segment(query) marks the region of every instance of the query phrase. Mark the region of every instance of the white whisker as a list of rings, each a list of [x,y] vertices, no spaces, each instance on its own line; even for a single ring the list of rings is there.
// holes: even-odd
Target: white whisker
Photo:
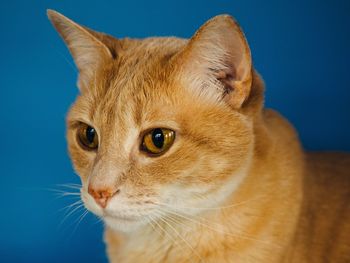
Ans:
[[[146,216],[151,220],[149,222],[151,226],[153,229],[153,230],[157,231],[157,232],[159,235],[160,236],[164,235],[163,234],[155,225],[155,219],[152,219],[154,218],[150,215]]]
[[[79,200],[75,202],[62,208],[58,210],[58,212],[63,211],[67,209],[68,209],[68,210],[76,205],[81,204],[83,203],[81,202],[83,201]]]
[[[88,213],[89,211],[86,209],[85,209],[81,216],[73,222],[75,222],[75,223],[77,222],[76,226],[73,232],[74,233],[78,227],[79,225]]]
[[[180,206],[176,205],[175,207],[179,209],[186,209],[203,210],[219,210],[232,208],[244,205],[255,200],[261,200],[261,197],[256,197],[254,198],[250,198],[250,199],[239,202],[229,205],[224,206],[206,207],[196,207],[184,206]],[[168,206],[168,204],[160,202],[157,202],[157,204],[162,205]],[[205,198],[204,196],[203,199]]]
[[[167,221],[165,218],[160,217],[159,219],[163,222],[176,233],[177,236],[180,237],[191,250],[200,260],[202,263],[203,259],[201,257],[195,250],[191,245],[177,230],[169,223]]]
[[[70,215],[71,215],[76,211],[84,206],[84,204],[81,204],[79,205],[72,210],[67,214],[66,214],[61,222],[58,227],[60,228],[62,225]]]
[[[82,187],[82,185],[78,184],[70,183],[66,183],[68,184],[56,184],[57,187],[61,187],[73,189],[78,189],[79,191]]]
[[[279,247],[279,246],[270,242],[254,238],[241,233],[236,234],[225,231],[221,229],[225,226],[224,225],[217,223],[210,222],[204,219],[207,223],[204,223],[200,221],[194,219],[171,210],[169,205],[167,209],[164,205],[163,208],[165,208],[165,213],[169,213],[187,220],[205,227],[209,229],[218,233],[224,234],[231,237],[235,238],[239,238],[249,240],[255,241],[263,244],[272,246]],[[211,226],[215,223],[217,228],[215,228],[215,226]],[[211,225],[208,224],[209,222]],[[201,220],[203,220],[202,217]]]
[[[174,239],[174,237],[169,233],[167,232],[169,231],[165,231],[167,230],[163,228],[157,221],[153,219],[153,221],[163,232],[164,233],[172,240],[174,244],[176,243],[176,239]],[[152,218],[150,215],[148,216],[151,218]]]

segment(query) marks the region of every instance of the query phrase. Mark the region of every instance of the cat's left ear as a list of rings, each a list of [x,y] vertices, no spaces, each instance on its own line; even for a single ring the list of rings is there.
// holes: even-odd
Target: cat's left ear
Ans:
[[[80,89],[83,86],[88,86],[89,81],[93,78],[97,68],[105,61],[109,59],[113,59],[116,55],[115,52],[117,44],[117,40],[107,35],[89,29],[78,24],[54,10],[47,10],[48,17],[67,45],[67,46],[70,51],[79,70],[79,78],[78,85]]]
[[[181,67],[185,72],[181,75],[186,75],[190,78],[195,81],[197,86],[201,86],[202,92],[214,94],[221,92],[220,96],[233,108],[239,109],[247,99],[250,92],[252,81],[252,61],[249,47],[245,37],[239,26],[231,16],[227,15],[219,15],[206,22],[195,34],[191,39],[183,51],[179,54],[181,62]]]

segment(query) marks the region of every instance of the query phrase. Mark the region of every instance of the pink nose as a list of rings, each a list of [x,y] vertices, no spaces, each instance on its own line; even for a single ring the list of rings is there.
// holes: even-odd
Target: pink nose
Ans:
[[[104,208],[106,207],[109,200],[110,199],[121,190],[117,189],[113,189],[109,188],[101,189],[94,189],[90,184],[88,188],[88,193],[94,198],[97,204]]]

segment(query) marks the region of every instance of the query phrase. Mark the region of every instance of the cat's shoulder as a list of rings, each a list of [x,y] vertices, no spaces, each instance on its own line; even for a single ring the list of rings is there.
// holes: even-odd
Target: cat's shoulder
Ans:
[[[350,262],[350,246],[348,241],[350,234],[350,154],[339,152],[307,152],[305,155],[305,169],[303,189],[303,201],[301,219],[298,228],[299,238],[297,243],[302,243],[304,258],[316,260],[314,262],[320,262],[321,259],[327,259],[327,262]]]
[[[306,184],[317,192],[320,191],[324,191],[324,195],[327,195],[330,200],[331,198],[330,193],[332,192],[334,196],[347,195],[350,202],[350,153],[340,152],[307,152],[305,155],[306,165],[305,184]]]

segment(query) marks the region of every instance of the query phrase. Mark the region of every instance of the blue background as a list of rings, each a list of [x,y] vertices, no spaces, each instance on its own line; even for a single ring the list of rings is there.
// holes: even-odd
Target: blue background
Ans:
[[[350,35],[350,1],[333,0],[325,1],[318,0],[270,1],[251,0],[239,1],[135,1],[17,1],[0,1],[0,31],[1,35],[0,62],[0,112],[1,128],[0,175],[0,262],[106,262],[102,238],[102,224],[89,213],[78,226],[77,222],[83,210],[76,211],[63,222],[64,214],[60,209],[74,202],[75,197],[57,198],[49,188],[66,189],[56,184],[79,183],[78,177],[74,174],[67,154],[65,138],[65,113],[77,94],[76,82],[77,74],[69,53],[46,17],[46,8],[55,9],[83,24],[119,37],[137,37],[174,35],[188,38],[203,23],[212,16],[222,13],[228,13],[235,16],[245,31],[252,50],[255,65],[267,83],[266,104],[280,111],[296,126],[306,149],[317,150],[350,150],[349,132],[350,128],[350,94],[349,87]]]

